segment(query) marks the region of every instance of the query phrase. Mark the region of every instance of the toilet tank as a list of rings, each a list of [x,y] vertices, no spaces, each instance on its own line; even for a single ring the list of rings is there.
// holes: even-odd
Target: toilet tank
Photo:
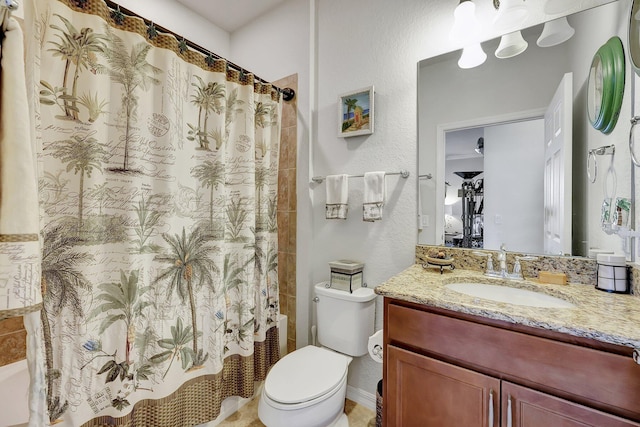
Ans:
[[[358,357],[368,353],[367,347],[368,337],[374,333],[375,307],[375,299],[376,295],[371,288],[358,288],[352,293],[335,289],[327,288],[328,282],[322,282],[315,285],[315,292],[317,299],[317,325],[318,341],[320,345],[351,356]]]

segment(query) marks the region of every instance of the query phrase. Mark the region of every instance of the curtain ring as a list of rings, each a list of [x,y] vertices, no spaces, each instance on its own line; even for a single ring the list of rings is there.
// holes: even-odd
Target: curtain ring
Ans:
[[[629,147],[631,159],[633,163],[636,167],[640,167],[640,163],[637,159],[634,152],[634,128],[639,121],[640,123],[640,116],[635,116],[630,120],[631,124],[629,136]]]
[[[597,176],[598,171],[597,160],[595,152],[591,149],[588,154],[587,163],[587,172],[588,178],[591,183],[595,183]],[[594,168],[594,172],[593,176],[591,175],[589,167],[591,158],[593,158]]]

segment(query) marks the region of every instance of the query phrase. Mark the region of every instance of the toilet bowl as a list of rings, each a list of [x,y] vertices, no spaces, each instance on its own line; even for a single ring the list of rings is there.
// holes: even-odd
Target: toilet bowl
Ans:
[[[348,425],[343,410],[346,394],[348,366],[352,358],[327,349],[310,345],[289,354],[274,365],[267,377],[262,391],[258,409],[259,417],[267,427],[322,427]]]
[[[261,421],[268,427],[348,427],[347,417],[344,413],[344,404],[346,395],[348,367],[353,357],[361,356],[368,353],[367,346],[368,337],[373,333],[373,324],[375,313],[375,294],[372,289],[360,288],[351,293],[329,288],[328,283],[324,282],[315,286],[317,308],[318,335],[319,343],[325,347],[307,346],[290,353],[277,362],[267,374],[258,407],[258,414]]]

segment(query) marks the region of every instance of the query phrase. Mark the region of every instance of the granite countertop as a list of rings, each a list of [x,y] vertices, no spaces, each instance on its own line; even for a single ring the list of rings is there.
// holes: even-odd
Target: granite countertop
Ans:
[[[589,285],[572,283],[564,285],[541,284],[530,280],[510,281],[488,277],[476,271],[458,269],[445,271],[441,275],[439,269],[425,269],[419,264],[415,264],[374,289],[376,293],[383,296],[512,323],[541,328],[609,343],[640,349],[640,298],[624,294],[616,294],[600,291]],[[541,308],[502,303],[470,296],[448,289],[444,285],[466,281],[493,284],[503,284],[544,293],[572,302],[576,306],[572,308]]]

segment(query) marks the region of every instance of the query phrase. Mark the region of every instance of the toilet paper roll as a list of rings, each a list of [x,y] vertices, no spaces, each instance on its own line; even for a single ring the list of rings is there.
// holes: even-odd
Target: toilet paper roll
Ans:
[[[369,337],[368,342],[368,351],[371,358],[375,361],[379,363],[383,363],[383,330],[379,330]]]

